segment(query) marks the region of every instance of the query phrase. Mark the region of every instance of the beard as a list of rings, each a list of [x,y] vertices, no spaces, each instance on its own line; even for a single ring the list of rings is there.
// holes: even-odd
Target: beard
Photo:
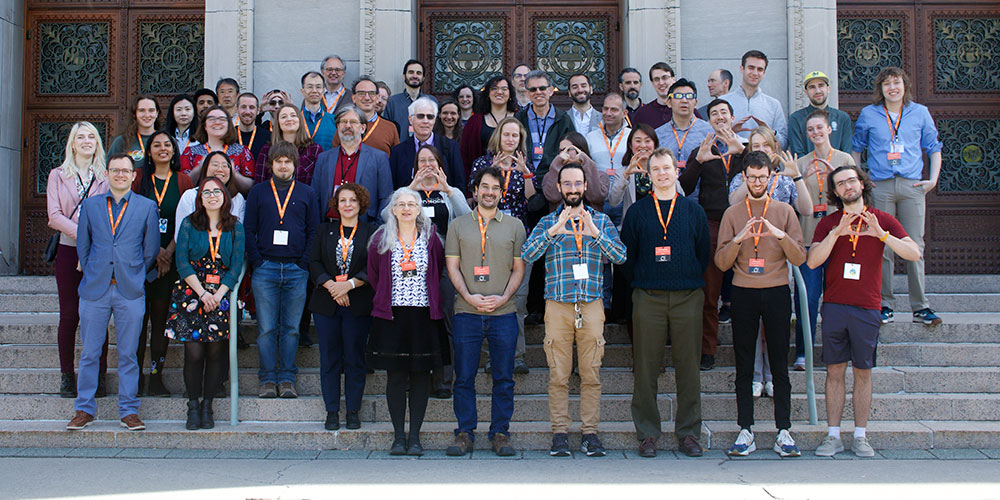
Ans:
[[[810,98],[810,103],[816,107],[821,107],[825,105],[827,101],[827,97],[825,96],[820,100],[818,101]]]
[[[630,100],[634,100],[638,98],[640,94],[639,90],[632,89],[625,92],[625,97]]]
[[[850,195],[841,197],[842,202],[846,204],[855,202],[862,198],[864,192],[858,191]]]
[[[580,93],[572,96],[573,101],[578,104],[581,104],[588,101],[590,97],[590,95],[586,93]]]
[[[564,193],[562,196],[563,202],[567,207],[574,208],[581,206],[583,201],[583,197],[582,193],[577,193]]]

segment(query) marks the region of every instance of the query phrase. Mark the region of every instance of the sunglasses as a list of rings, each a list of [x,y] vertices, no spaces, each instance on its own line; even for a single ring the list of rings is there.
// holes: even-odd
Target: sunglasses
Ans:
[[[543,92],[548,90],[550,86],[540,86],[536,87],[526,87],[527,92],[534,92],[541,91]]]
[[[417,119],[422,120],[434,120],[437,116],[433,114],[416,113],[412,116]]]

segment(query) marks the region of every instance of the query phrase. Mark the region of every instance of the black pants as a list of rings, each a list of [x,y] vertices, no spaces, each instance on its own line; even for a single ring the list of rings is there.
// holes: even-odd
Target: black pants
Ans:
[[[227,342],[223,341],[213,342],[192,342],[185,342],[185,351],[183,373],[186,388],[189,400],[197,400],[202,397],[207,400],[212,400],[217,392],[222,381],[224,370],[228,368],[228,355]]]
[[[405,428],[407,401],[407,390],[410,394],[408,399],[410,414],[409,440],[412,441],[419,436],[428,403],[431,381],[430,371],[402,371],[388,370],[387,375],[386,390],[387,404],[394,430],[394,437],[397,439],[406,437]]]
[[[791,390],[787,364],[789,348],[791,304],[789,286],[783,285],[778,287],[755,289],[733,286],[731,311],[736,370],[735,390],[738,410],[738,425],[742,428],[749,428],[754,424],[752,386],[756,340],[762,321],[774,389],[774,405],[776,428],[781,429],[790,429],[790,394]]]

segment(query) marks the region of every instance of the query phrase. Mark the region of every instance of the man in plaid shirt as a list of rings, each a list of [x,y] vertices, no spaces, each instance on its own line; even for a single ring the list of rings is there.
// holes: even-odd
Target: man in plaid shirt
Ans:
[[[597,435],[600,412],[601,385],[599,372],[604,352],[604,313],[602,301],[602,258],[606,257],[615,264],[624,264],[626,251],[614,226],[606,215],[582,205],[586,184],[584,170],[580,164],[567,164],[559,171],[558,186],[563,202],[557,210],[541,219],[524,245],[521,258],[530,263],[545,255],[546,282],[544,296],[546,300],[544,349],[550,370],[549,391],[549,407],[553,433],[552,456],[570,456],[567,432],[571,421],[568,408],[568,381],[573,367],[572,358],[573,342],[577,343],[581,383],[580,400],[582,451],[589,456],[603,456],[605,451]]]

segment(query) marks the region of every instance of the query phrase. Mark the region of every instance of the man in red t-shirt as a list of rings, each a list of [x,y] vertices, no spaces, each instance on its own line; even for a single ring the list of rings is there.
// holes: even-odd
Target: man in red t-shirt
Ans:
[[[840,436],[840,423],[845,402],[845,377],[847,361],[851,361],[854,380],[853,397],[855,428],[852,449],[858,456],[874,456],[874,450],[868,442],[865,432],[870,409],[872,392],[871,369],[875,364],[875,354],[881,318],[881,259],[885,245],[905,260],[916,261],[921,257],[919,247],[906,233],[897,219],[887,213],[871,207],[873,184],[868,175],[856,166],[842,166],[830,173],[827,193],[828,203],[840,209],[820,220],[806,261],[811,269],[827,263],[826,284],[822,310],[823,360],[827,367],[825,392],[829,434],[815,451],[818,456],[831,456],[844,449]]]

